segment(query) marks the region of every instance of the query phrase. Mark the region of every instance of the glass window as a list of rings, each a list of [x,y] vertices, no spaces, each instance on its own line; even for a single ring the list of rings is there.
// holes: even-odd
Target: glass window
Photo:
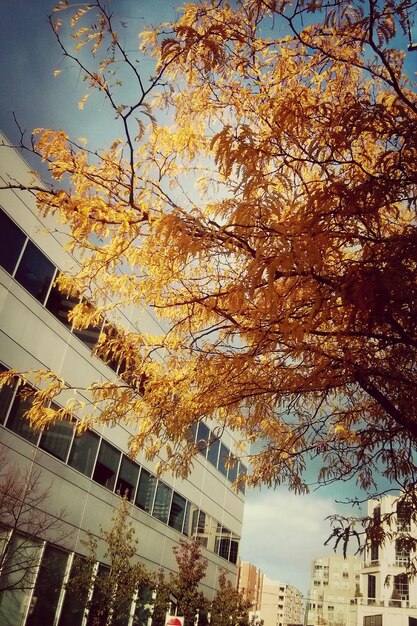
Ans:
[[[0,209],[0,264],[5,270],[11,274],[13,274],[18,259],[22,250],[25,241],[27,237],[21,230],[8,216],[5,212]]]
[[[183,525],[186,507],[186,499],[177,493],[175,491],[173,494],[168,524],[173,528],[180,532],[182,532]]]
[[[167,485],[161,481],[158,482],[155,499],[153,509],[152,515],[156,518],[165,523],[167,523],[169,514],[172,494],[172,489]]]
[[[73,332],[84,344],[88,348],[93,351],[97,343],[101,332],[102,324],[97,326],[91,325],[84,329],[80,330],[74,329]]]
[[[230,550],[229,557],[229,561],[234,564],[236,564],[237,563],[239,547],[239,537],[235,533],[231,533]]]
[[[236,457],[232,455],[230,455],[229,459],[228,478],[231,483],[235,482],[237,478],[238,470],[238,461]]]
[[[207,426],[201,421],[198,426],[197,435],[197,443],[199,451],[205,457],[207,448],[210,432]]]
[[[196,422],[189,427],[189,428],[187,436],[187,441],[192,442],[190,443],[195,442],[197,434],[197,427],[198,429]]]
[[[376,576],[372,575],[368,575],[368,598],[373,599],[377,598],[376,597]]]
[[[108,489],[113,490],[115,483],[118,468],[121,454],[120,451],[115,448],[104,440],[101,440],[100,448],[93,475],[93,479],[100,484]]]
[[[128,456],[123,455],[115,490],[117,492],[122,496],[126,496],[128,500],[132,501],[137,483],[139,472],[139,465],[127,457]]]
[[[138,507],[144,510],[149,513],[151,513],[152,509],[156,485],[157,480],[156,480],[155,476],[151,475],[148,471],[143,468],[141,470],[139,482],[136,496],[135,503]]]
[[[68,461],[68,464],[90,478],[92,473],[99,443],[99,437],[91,431],[87,431],[79,435],[74,437]]]
[[[225,476],[227,476],[228,471],[227,467],[227,463],[229,456],[230,452],[228,448],[227,448],[222,442],[220,446],[220,451],[218,463],[218,468],[221,473]]]
[[[56,318],[68,328],[71,328],[72,324],[67,317],[69,313],[79,301],[79,298],[75,297],[69,297],[60,292],[58,288],[53,285],[49,293],[45,306]]]
[[[15,276],[16,280],[34,296],[38,300],[43,303],[51,285],[56,269],[55,265],[29,240],[26,246],[22,257],[19,263]]]
[[[55,616],[63,582],[68,556],[68,554],[58,549],[51,545],[47,544],[44,551],[34,591],[33,608],[26,622],[27,626],[52,626],[55,622]]]
[[[6,426],[11,430],[24,438],[31,443],[35,444],[39,440],[40,431],[32,428],[29,422],[25,417],[25,413],[30,409],[32,402],[30,395],[26,395],[32,390],[27,386],[22,386],[18,391],[13,402],[7,421]]]
[[[95,581],[94,588],[89,609],[87,622],[87,626],[95,626],[101,623],[101,619],[103,616],[103,605],[106,606],[109,601],[106,595],[107,586],[104,579],[109,576],[109,568],[103,564],[101,562],[98,567],[97,574]]]
[[[58,420],[49,427],[44,430],[41,436],[39,447],[48,452],[60,460],[65,462],[72,439],[74,427],[70,421],[66,420]],[[52,408],[58,408],[56,405]]]
[[[33,584],[39,560],[39,554],[41,547],[40,543],[15,532],[11,537],[8,545],[7,554],[2,563],[2,568],[0,574],[0,589],[4,589],[11,588],[10,591],[4,591],[0,593],[0,624],[8,626],[18,624],[22,624],[26,609],[29,602]]]
[[[245,482],[245,478],[247,474],[247,468],[241,462],[239,465],[239,479],[238,488],[244,495],[246,486]]]
[[[0,389],[0,424],[3,424],[7,416],[8,412],[12,399],[14,391],[15,386],[3,385]],[[0,365],[0,373],[5,371],[8,369],[1,364]]]
[[[220,444],[219,440],[214,438],[210,438],[210,444],[208,449],[207,458],[211,464],[217,467],[218,459]]]
[[[73,329],[73,333],[91,350],[94,350],[99,338],[103,324],[103,320],[97,325],[91,325],[86,328],[80,329]],[[89,311],[93,311],[94,309],[93,305],[89,303],[84,300],[84,304],[88,306]]]
[[[190,521],[192,514],[192,509],[193,505],[188,501],[186,501],[186,507],[184,517],[184,521],[183,526],[182,533],[187,536],[190,536]]]
[[[81,575],[85,581],[92,573],[92,565],[88,563],[86,559],[79,555],[74,555],[69,578],[66,590],[63,604],[60,615],[59,626],[81,626],[84,614],[84,609],[87,601],[88,591],[85,585],[84,589],[77,586],[73,588],[72,584],[75,579]]]
[[[230,532],[227,528],[223,527],[219,524],[217,526],[217,533],[215,545],[215,552],[220,556],[228,560],[230,551]]]

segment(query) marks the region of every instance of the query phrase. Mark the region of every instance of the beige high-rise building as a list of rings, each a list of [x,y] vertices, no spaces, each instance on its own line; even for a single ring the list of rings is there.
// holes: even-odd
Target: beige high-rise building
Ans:
[[[239,565],[237,579],[237,587],[243,596],[245,600],[251,603],[251,611],[255,612],[260,610],[260,606],[263,586],[264,574],[255,566],[248,562],[240,562]]]
[[[312,564],[310,589],[306,607],[305,626],[348,626],[349,609],[351,600],[359,590],[361,563],[361,558],[352,556],[345,557],[336,555],[315,559]]]
[[[286,584],[264,577],[262,593],[261,599],[260,614],[265,626],[284,626],[297,625],[302,623],[302,593],[296,588]]]

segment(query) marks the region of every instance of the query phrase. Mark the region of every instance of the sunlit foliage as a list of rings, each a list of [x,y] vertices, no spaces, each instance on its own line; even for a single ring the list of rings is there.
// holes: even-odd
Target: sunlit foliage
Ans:
[[[241,433],[242,453],[247,442],[261,442],[251,459],[251,483],[286,484],[298,491],[305,490],[304,469],[311,459],[321,458],[318,481],[355,478],[364,489],[373,489],[376,467],[396,485],[414,482],[417,398],[416,350],[417,288],[416,170],[417,156],[417,98],[414,84],[402,71],[406,51],[396,47],[414,10],[411,0],[313,2],[278,0],[213,1],[185,5],[178,21],[140,34],[140,50],[156,62],[151,77],[125,48],[109,7],[99,0],[87,5],[60,3],[50,22],[65,55],[78,65],[86,82],[86,95],[98,89],[120,121],[121,134],[110,147],[93,151],[83,138],[71,140],[62,131],[36,130],[34,149],[47,163],[57,186],[37,194],[42,215],[53,213],[70,228],[70,249],[81,262],[75,274],[58,279],[63,291],[84,295],[88,302],[73,309],[73,321],[80,328],[111,314],[116,305],[150,306],[170,330],[159,335],[110,330],[102,334],[99,353],[127,364],[123,381],[91,385],[94,420],[111,423],[124,419],[138,430],[131,442],[133,454],[144,446],[152,458],[164,448],[169,467],[184,476],[197,446],[186,439],[190,426],[211,415],[222,426]],[[64,46],[60,22],[73,29],[74,50]],[[46,392],[29,414],[34,423],[41,423]],[[53,377],[49,395],[57,395],[67,382]],[[124,102],[124,89],[135,84],[135,100]],[[84,96],[79,108],[90,106]]]

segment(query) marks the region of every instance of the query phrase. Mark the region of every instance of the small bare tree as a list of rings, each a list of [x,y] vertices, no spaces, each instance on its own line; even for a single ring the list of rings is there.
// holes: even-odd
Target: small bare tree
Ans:
[[[41,478],[41,469],[32,465],[26,469],[17,468],[5,446],[0,444],[0,592],[28,589],[32,587],[34,578],[39,563],[41,540],[53,538],[55,542],[60,543],[68,537],[69,533],[64,522],[65,511],[50,512],[49,501],[51,497],[50,488],[43,485]]]

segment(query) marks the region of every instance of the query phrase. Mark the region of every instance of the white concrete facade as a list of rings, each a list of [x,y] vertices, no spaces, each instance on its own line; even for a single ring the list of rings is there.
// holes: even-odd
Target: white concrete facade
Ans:
[[[371,544],[365,552],[361,573],[360,596],[353,599],[351,605],[349,626],[417,626],[417,579],[407,577],[406,569],[410,559],[413,555],[406,551],[398,542],[401,536],[417,537],[417,527],[415,523],[403,515],[397,496],[385,496],[378,500],[369,500],[368,505],[368,516],[378,519],[386,515],[390,516],[391,524],[389,528],[391,534],[382,545]]]
[[[311,571],[311,580],[305,615],[305,626],[348,626],[350,602],[354,597],[356,589],[359,589],[360,580],[361,560],[357,557],[349,556],[345,559],[337,554],[326,557],[322,557],[313,561]]]
[[[100,525],[106,526],[119,500],[117,490],[127,486],[132,504],[132,518],[139,541],[139,557],[151,569],[164,568],[168,571],[176,568],[172,550],[181,537],[197,538],[209,565],[202,589],[209,600],[215,591],[220,569],[224,569],[235,580],[244,504],[243,488],[237,491],[232,485],[238,471],[246,472],[245,466],[225,468],[221,457],[237,448],[233,434],[225,432],[216,451],[198,455],[188,480],[178,480],[167,474],[157,480],[154,466],[141,455],[131,464],[127,456],[130,429],[120,424],[113,427],[100,427],[76,440],[65,424],[58,424],[46,434],[32,433],[19,417],[20,401],[14,389],[9,396],[1,395],[0,441],[18,467],[40,467],[45,485],[51,485],[54,510],[67,509],[66,523],[73,531],[64,544],[54,547],[62,553],[64,575],[68,574],[72,554],[84,551],[80,542],[87,530],[96,534]],[[65,320],[65,301],[53,302],[53,281],[56,271],[67,269],[70,260],[63,248],[65,236],[51,217],[44,221],[39,219],[35,199],[31,194],[18,191],[0,191],[0,216],[3,225],[0,234],[0,367],[22,371],[34,369],[50,369],[56,371],[71,385],[85,385],[94,380],[114,380],[117,373],[93,353],[94,332],[76,333]],[[29,180],[28,165],[14,149],[2,147],[0,151],[0,172],[3,183],[11,178],[21,181]],[[147,311],[124,310],[119,316],[125,326],[151,332],[157,323]],[[27,622],[33,589],[22,595],[12,626],[24,626]],[[42,626],[60,626],[65,595],[62,589],[50,616],[42,622]],[[0,597],[0,626],[10,626],[10,616],[7,612],[7,599]],[[211,425],[208,421],[195,436],[205,437]],[[89,460],[82,456],[82,449],[92,456]],[[0,143],[8,141],[0,134]]]

